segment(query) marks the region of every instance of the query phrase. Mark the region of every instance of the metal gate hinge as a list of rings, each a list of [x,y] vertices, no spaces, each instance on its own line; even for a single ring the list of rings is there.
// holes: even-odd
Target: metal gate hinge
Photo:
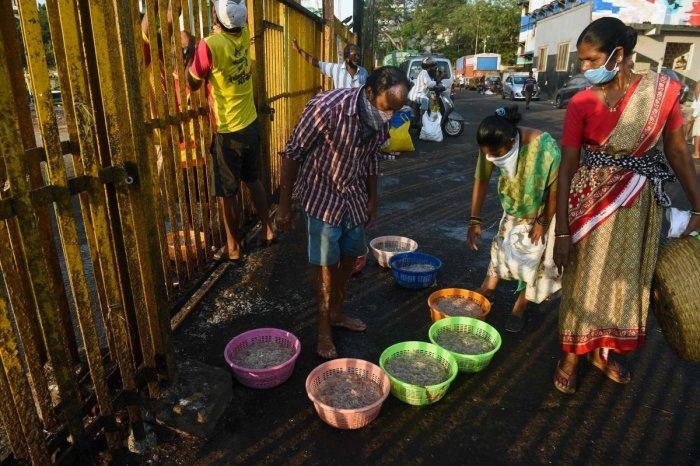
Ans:
[[[127,162],[122,166],[114,165],[106,167],[100,170],[99,177],[102,183],[107,184],[113,184],[117,187],[130,187],[138,185],[138,171],[135,165],[132,163]]]

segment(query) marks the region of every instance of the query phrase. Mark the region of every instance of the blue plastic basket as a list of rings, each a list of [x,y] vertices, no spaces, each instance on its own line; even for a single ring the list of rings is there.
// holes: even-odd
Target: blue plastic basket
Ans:
[[[411,289],[419,289],[428,287],[434,284],[436,280],[437,271],[442,267],[442,262],[437,258],[427,254],[415,252],[396,254],[390,259],[389,264],[392,270],[392,273],[396,281],[400,286]],[[413,264],[424,264],[431,265],[433,269],[429,271],[410,271],[405,269]]]

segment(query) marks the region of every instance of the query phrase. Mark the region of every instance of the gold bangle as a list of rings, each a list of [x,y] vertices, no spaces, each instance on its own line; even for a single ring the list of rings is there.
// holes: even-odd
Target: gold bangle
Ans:
[[[555,238],[564,238],[572,236],[569,234],[555,234]]]

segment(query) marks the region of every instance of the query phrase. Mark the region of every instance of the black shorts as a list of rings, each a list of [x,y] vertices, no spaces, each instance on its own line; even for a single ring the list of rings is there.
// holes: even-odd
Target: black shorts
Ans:
[[[260,127],[257,120],[249,126],[239,131],[231,133],[215,133],[212,140],[211,149],[213,164],[214,194],[218,197],[232,197],[238,193],[240,182],[252,183],[258,180],[260,175]]]

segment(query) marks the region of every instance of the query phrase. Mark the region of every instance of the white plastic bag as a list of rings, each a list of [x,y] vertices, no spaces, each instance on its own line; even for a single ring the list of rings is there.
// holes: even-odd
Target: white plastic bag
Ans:
[[[521,224],[513,227],[506,235],[503,240],[502,247],[500,253],[504,255],[498,262],[498,275],[502,277],[509,276],[520,280],[528,284],[533,284],[537,276],[538,269],[546,246],[543,240],[534,245],[529,237],[531,225]]]
[[[666,210],[666,217],[670,224],[667,238],[678,238],[686,229],[690,220],[690,212],[677,209],[672,207]]]
[[[439,112],[431,112],[430,115],[426,112],[425,112],[422,119],[422,126],[419,138],[426,141],[443,142],[443,134],[441,124],[441,120],[442,118]]]

